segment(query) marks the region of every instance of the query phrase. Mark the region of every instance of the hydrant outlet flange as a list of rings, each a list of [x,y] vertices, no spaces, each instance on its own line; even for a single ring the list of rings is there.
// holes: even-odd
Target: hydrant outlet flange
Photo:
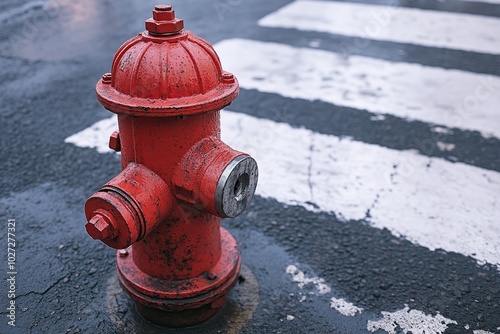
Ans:
[[[242,213],[246,208],[251,200],[256,189],[258,176],[258,169],[256,161],[252,158],[248,156],[239,156],[231,161],[222,174],[217,184],[215,195],[215,203],[217,212],[223,217],[235,217]]]
[[[116,249],[123,249],[142,239],[165,219],[170,211],[172,206],[170,191],[165,182],[157,175],[144,166],[132,163],[127,166],[123,171],[88,199],[85,205],[85,211],[88,221],[86,228],[89,234],[95,239],[99,239],[109,246]]]

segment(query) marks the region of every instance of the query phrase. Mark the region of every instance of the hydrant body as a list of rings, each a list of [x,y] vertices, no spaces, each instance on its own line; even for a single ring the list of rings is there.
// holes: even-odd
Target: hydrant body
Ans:
[[[162,325],[173,326],[193,325],[208,319],[222,307],[228,292],[238,279],[240,264],[240,254],[235,240],[225,229],[220,228],[220,217],[235,217],[246,208],[254,193],[258,177],[257,164],[247,154],[233,150],[220,140],[220,109],[228,105],[237,96],[238,83],[232,74],[222,71],[220,62],[213,48],[205,41],[184,30],[182,20],[178,19],[169,5],[158,5],[153,12],[153,18],[146,21],[147,30],[123,44],[116,53],[110,74],[105,74],[96,87],[98,100],[109,110],[117,114],[119,130],[111,135],[110,147],[121,152],[122,172],[104,186],[87,200],[85,210],[88,222],[86,228],[90,235],[117,249],[117,271],[120,283],[135,302],[139,313],[147,319]]]

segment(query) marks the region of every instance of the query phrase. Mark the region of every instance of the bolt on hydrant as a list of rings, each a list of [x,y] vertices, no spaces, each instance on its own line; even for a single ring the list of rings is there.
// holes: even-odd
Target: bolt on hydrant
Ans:
[[[246,154],[232,149],[220,140],[220,110],[231,103],[238,94],[238,82],[232,74],[222,70],[219,58],[209,43],[183,29],[183,20],[175,17],[171,5],[156,5],[152,17],[146,21],[146,30],[123,44],[115,54],[111,72],[104,75],[96,87],[97,98],[105,108],[118,115],[118,131],[111,135],[109,144],[112,149],[121,152],[122,171],[88,199],[85,205],[86,229],[89,235],[118,250],[116,259],[119,283],[134,301],[137,309],[143,317],[157,324],[176,327],[193,325],[207,320],[223,307],[227,294],[237,281],[241,262],[236,240],[220,224],[220,218],[237,216],[244,211],[252,198],[257,184],[258,173],[256,161]]]

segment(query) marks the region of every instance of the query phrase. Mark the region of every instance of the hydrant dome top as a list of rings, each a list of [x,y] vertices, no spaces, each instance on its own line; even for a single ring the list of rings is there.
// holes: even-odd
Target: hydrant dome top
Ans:
[[[238,83],[232,74],[223,71],[219,58],[210,44],[204,40],[183,29],[183,20],[176,18],[170,5],[156,5],[152,18],[146,21],[146,30],[127,41],[118,49],[113,60],[111,74],[105,74],[98,83],[96,89],[98,100],[111,112],[145,116],[166,116],[185,115],[221,109],[229,104],[236,98],[238,91]]]

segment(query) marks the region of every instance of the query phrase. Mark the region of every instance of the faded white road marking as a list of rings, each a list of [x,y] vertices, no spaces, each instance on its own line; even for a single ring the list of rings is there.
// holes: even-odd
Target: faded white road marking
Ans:
[[[410,310],[407,305],[404,309],[392,313],[388,312],[382,312],[383,319],[376,321],[369,320],[367,327],[372,333],[378,330],[383,330],[390,334],[396,334],[396,328],[399,326],[403,331],[403,333],[424,334],[430,333],[441,334],[447,329],[449,324],[457,324],[457,322],[449,319],[439,314],[435,316],[429,315],[417,310]]]
[[[330,306],[331,308],[336,310],[340,313],[346,316],[354,316],[358,313],[361,313],[363,309],[358,307],[342,298],[338,298],[332,297],[331,300]]]
[[[316,31],[377,40],[414,44],[434,47],[465,50],[485,53],[500,54],[500,21],[496,18],[466,14],[433,11],[420,9],[341,2],[309,1],[295,1],[261,19],[259,25],[269,27],[292,28],[308,31]]]
[[[451,151],[455,149],[456,145],[452,143],[447,143],[439,141],[437,141],[436,144],[438,148],[442,151]]]
[[[324,279],[316,277],[309,278],[301,271],[297,267],[293,265],[289,265],[286,269],[286,273],[290,274],[292,277],[294,282],[297,282],[300,289],[307,285],[311,284],[315,286],[319,294],[325,294],[331,292],[331,288],[327,285],[325,283]]]
[[[285,271],[286,273],[291,275],[294,282],[298,282],[298,287],[301,289],[310,284],[314,285],[319,294],[323,295],[331,292],[331,288],[325,282],[324,278],[314,277],[308,277],[305,273],[300,270],[294,265],[288,265]],[[358,313],[362,313],[363,309],[358,307],[342,298],[331,297],[330,302],[330,307],[345,316],[354,316]],[[306,299],[302,296],[299,302],[302,302]]]
[[[447,128],[436,126],[431,129],[434,133],[443,134],[452,134],[453,132],[453,131]]]
[[[500,102],[500,77],[476,74],[462,71],[428,67],[416,64],[396,63],[359,56],[352,56],[346,59],[342,55],[322,50],[292,47],[287,45],[239,39],[230,39],[217,43],[215,47],[226,68],[236,74],[242,87],[267,92],[280,94],[287,97],[311,100],[320,100],[338,105],[427,122],[452,127],[490,132],[500,139],[500,113],[498,109]]]
[[[440,248],[450,252],[456,252],[500,266],[500,226],[497,221],[500,216],[500,173],[460,163],[452,163],[442,159],[422,156],[413,151],[400,151],[314,132],[303,128],[294,128],[289,125],[231,112],[222,111],[222,138],[235,148],[252,154],[258,162],[260,172],[257,194],[263,197],[272,198],[289,205],[300,205],[312,211],[333,212],[338,218],[348,220],[365,220],[375,227],[389,229],[395,236],[403,236],[413,242],[433,250]],[[65,141],[81,147],[92,147],[101,152],[107,150],[108,135],[117,128],[115,116],[106,121],[100,121],[89,128],[70,137]]]
[[[372,121],[383,121],[387,118],[383,115],[379,114],[376,114],[370,117],[371,122]]]
[[[411,309],[405,305],[404,309],[394,312],[382,312],[382,319],[374,320],[368,320],[367,325],[367,329],[372,332],[379,330],[383,330],[390,334],[396,334],[396,328],[401,328],[403,333],[424,334],[441,334],[447,329],[449,324],[457,324],[456,321],[446,318],[439,314],[434,316],[426,314],[422,311]],[[288,265],[285,271],[292,276],[294,282],[298,282],[298,286],[302,289],[305,286],[312,283],[319,290],[323,291],[323,294],[331,292],[331,288],[326,284],[324,279],[315,276],[310,278],[294,265]],[[344,316],[355,316],[362,313],[363,309],[358,307],[342,298],[331,297],[330,302],[330,306]],[[319,282],[322,287],[318,287]]]
[[[104,119],[95,123],[89,127],[65,139],[65,142],[74,144],[80,147],[95,148],[99,153],[103,153],[114,152],[108,147],[109,138],[112,133],[118,129],[117,120],[116,116],[112,116],[112,117]]]

